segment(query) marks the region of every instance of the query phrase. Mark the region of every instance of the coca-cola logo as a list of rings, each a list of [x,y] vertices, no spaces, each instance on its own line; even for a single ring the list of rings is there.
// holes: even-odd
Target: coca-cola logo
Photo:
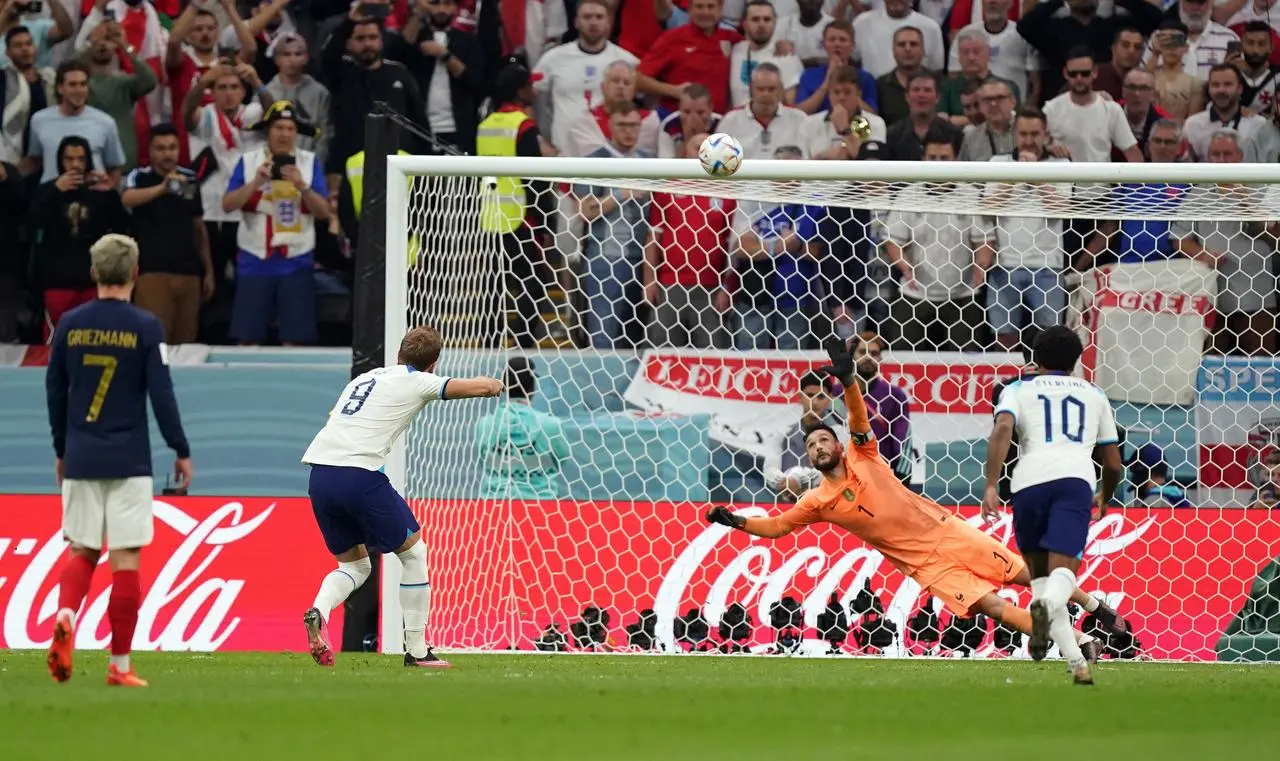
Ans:
[[[656,637],[665,649],[675,650],[674,623],[683,608],[698,607],[713,628],[731,603],[742,603],[757,621],[768,621],[771,607],[787,594],[799,597],[806,626],[813,627],[834,592],[842,606],[848,607],[869,578],[875,587],[881,578],[897,584],[896,588],[879,590],[886,606],[886,616],[903,630],[922,590],[914,580],[897,573],[881,554],[850,537],[851,550],[835,556],[817,546],[804,546],[783,557],[766,540],[748,539],[727,527],[712,524],[695,537],[665,570],[652,605],[657,617]],[[1123,515],[1115,512],[1092,524],[1079,578],[1083,583],[1100,560],[1121,554],[1156,525],[1155,517],[1148,517],[1129,527]],[[977,515],[967,521],[1008,546],[1012,539],[1012,524],[1009,516],[987,527]],[[769,512],[763,507],[745,507],[737,512],[747,517],[765,517]],[[1105,590],[1108,600],[1117,604],[1124,598],[1124,590]],[[694,589],[708,589],[705,599],[692,599]],[[1019,599],[1017,590],[1005,590],[1000,594],[1011,600]],[[693,583],[705,573],[713,575],[710,584]],[[737,552],[725,545],[747,545]]]
[[[199,521],[172,504],[158,500],[153,502],[158,534],[168,528],[183,538],[170,554],[144,553],[144,562],[164,562],[146,589],[132,646],[137,650],[212,651],[219,649],[242,622],[231,613],[246,583],[243,578],[223,578],[216,562],[224,549],[250,535],[265,523],[276,508],[275,502],[250,518],[241,502],[229,502],[213,510]],[[10,648],[45,648],[49,643],[53,616],[57,609],[58,574],[67,544],[59,533],[42,537],[0,538],[0,559],[8,547],[12,555],[32,557],[15,581],[0,575],[0,592],[12,581],[3,615],[4,644]],[[86,649],[102,649],[109,641],[108,627],[104,623],[110,591],[109,586],[86,600],[77,623],[76,647]]]

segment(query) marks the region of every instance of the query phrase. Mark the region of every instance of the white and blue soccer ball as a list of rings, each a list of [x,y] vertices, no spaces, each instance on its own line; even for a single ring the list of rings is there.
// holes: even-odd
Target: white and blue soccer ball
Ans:
[[[715,133],[705,139],[699,149],[699,158],[702,166],[707,173],[715,177],[727,177],[736,173],[741,165],[743,154],[743,149],[739,141],[732,136],[724,133]]]

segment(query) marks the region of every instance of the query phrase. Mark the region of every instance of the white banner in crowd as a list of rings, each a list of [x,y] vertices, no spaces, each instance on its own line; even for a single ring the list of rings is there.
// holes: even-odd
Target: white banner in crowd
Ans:
[[[1205,357],[1199,375],[1199,395],[1195,410],[1199,463],[1199,480],[1202,487],[1214,490],[1215,504],[1251,504],[1259,489],[1280,493],[1280,410],[1280,362],[1271,358]]]
[[[628,402],[650,412],[712,415],[711,437],[720,443],[766,458],[776,455],[782,447],[784,434],[799,421],[798,384],[802,375],[828,362],[821,352],[746,352],[681,349],[653,349],[645,352],[640,365],[624,396]],[[1020,354],[1004,353],[973,354],[917,352],[886,352],[881,363],[881,375],[905,389],[911,401],[911,431],[915,446],[985,438],[990,431],[992,410],[990,396],[995,382],[1016,373],[1022,364]]]
[[[1075,301],[1082,314],[1086,376],[1103,389],[1112,400],[1139,403],[1191,405],[1195,398],[1197,373],[1217,293],[1217,272],[1188,258],[1138,264],[1114,264],[1086,272]]]

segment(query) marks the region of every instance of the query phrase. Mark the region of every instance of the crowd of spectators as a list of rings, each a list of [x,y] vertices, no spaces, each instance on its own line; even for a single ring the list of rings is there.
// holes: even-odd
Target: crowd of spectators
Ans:
[[[1115,0],[917,0],[581,0],[191,0],[0,0],[4,50],[0,131],[0,341],[40,341],[66,310],[92,296],[87,246],[105,232],[130,232],[143,248],[138,302],[163,317],[171,341],[307,344],[317,341],[318,302],[347,290],[359,225],[365,117],[376,101],[388,103],[431,139],[406,134],[403,150],[595,157],[687,157],[713,130],[735,134],[750,159],[1276,162],[1280,152],[1274,109],[1280,42],[1270,0]],[[847,335],[872,326],[895,348],[952,349],[1012,348],[1025,325],[1061,320],[1069,271],[1098,264],[1186,256],[1219,268],[1241,298],[1224,302],[1225,324],[1257,338],[1222,345],[1251,354],[1274,348],[1274,229],[1232,221],[1180,224],[894,212],[719,199],[598,187],[528,184],[526,218],[503,232],[523,334],[606,348],[649,345],[805,349],[833,327]],[[1039,185],[1033,192],[1049,209],[1074,192],[1071,185]],[[973,189],[919,186],[908,193],[969,192]],[[987,194],[1026,193],[1026,187],[996,187]],[[491,138],[511,127],[511,146]]]

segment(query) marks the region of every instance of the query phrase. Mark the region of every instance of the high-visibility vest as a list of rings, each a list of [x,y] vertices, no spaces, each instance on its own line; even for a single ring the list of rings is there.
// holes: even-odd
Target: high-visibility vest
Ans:
[[[357,220],[361,218],[362,210],[365,152],[361,151],[348,158],[346,165],[346,175],[350,190],[353,209]],[[416,262],[420,247],[417,235],[411,235],[409,239],[409,265],[413,266]],[[413,177],[408,177],[407,181],[408,189],[412,192]],[[398,154],[404,156],[412,155],[401,149]]]
[[[495,186],[482,188],[481,205],[481,227],[484,232],[510,233],[518,229],[524,224],[526,204],[525,190],[522,181],[516,177],[497,177]],[[477,142],[477,156],[513,157],[517,155],[517,141],[521,124],[530,118],[522,111],[499,111],[492,114],[479,124]]]

